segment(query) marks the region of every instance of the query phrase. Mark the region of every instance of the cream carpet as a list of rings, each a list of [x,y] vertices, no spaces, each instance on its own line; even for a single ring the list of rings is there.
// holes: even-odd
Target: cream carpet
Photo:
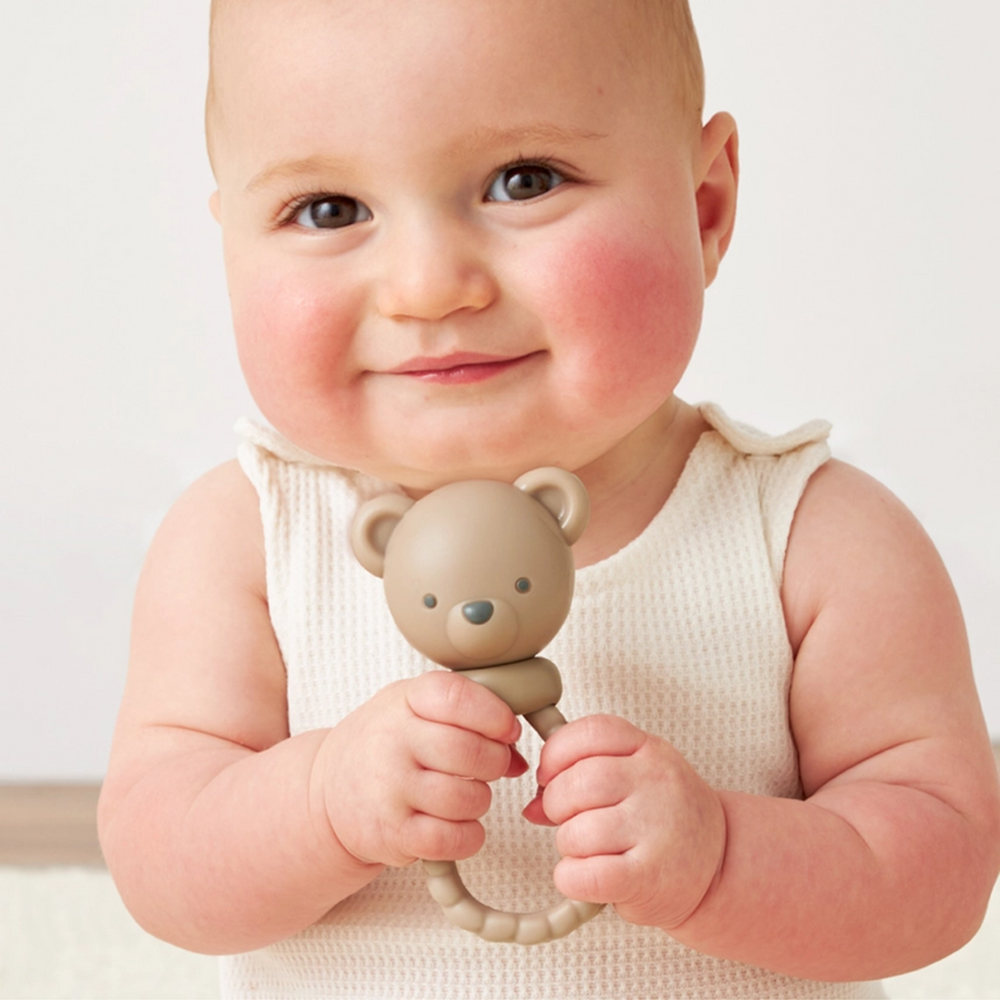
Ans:
[[[56,1000],[60,998],[111,1000],[195,1000],[218,997],[215,959],[186,952],[152,938],[136,926],[121,903],[106,871],[98,868],[32,868],[0,867],[0,1000]],[[1000,1000],[1000,895],[997,891],[986,923],[976,938],[960,952],[927,969],[886,982],[890,998]]]

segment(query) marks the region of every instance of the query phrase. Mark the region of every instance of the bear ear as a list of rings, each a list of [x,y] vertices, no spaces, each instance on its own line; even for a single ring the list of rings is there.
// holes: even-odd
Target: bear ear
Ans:
[[[399,494],[387,494],[372,499],[363,504],[356,513],[351,528],[351,545],[358,562],[372,574],[379,577],[383,576],[385,551],[391,536],[404,514],[415,502],[411,499]]]
[[[583,533],[589,519],[590,507],[589,497],[583,484],[575,475],[556,467],[543,467],[524,474],[515,481],[514,485],[528,494],[545,506],[558,522],[568,545],[573,545]]]

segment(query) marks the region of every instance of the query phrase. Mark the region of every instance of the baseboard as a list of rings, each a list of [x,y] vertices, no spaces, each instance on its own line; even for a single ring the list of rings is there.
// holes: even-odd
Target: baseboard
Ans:
[[[94,784],[0,784],[0,865],[70,865],[103,866],[104,862],[97,839],[96,811],[100,785]],[[1000,744],[994,744],[994,752],[1000,765]]]
[[[104,864],[97,837],[96,812],[100,786],[96,784],[0,784],[0,865],[73,865],[100,866]]]

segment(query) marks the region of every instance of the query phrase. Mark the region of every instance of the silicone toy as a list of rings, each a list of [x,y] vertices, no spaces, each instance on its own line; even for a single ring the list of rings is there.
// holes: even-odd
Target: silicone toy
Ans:
[[[589,500],[580,479],[558,468],[541,468],[525,474],[512,485],[479,479],[447,485],[415,501],[400,495],[379,496],[360,507],[352,527],[352,547],[361,565],[383,580],[389,609],[402,634],[413,647],[438,664],[463,673],[496,693],[545,739],[567,721],[556,706],[563,690],[559,673],[554,663],[536,654],[557,634],[569,611],[575,572],[570,546],[581,536],[589,516]],[[424,862],[429,888],[451,922],[487,940],[535,944],[563,937],[597,914],[603,906],[564,899],[552,908],[535,913],[511,913],[495,910],[476,900],[465,888],[455,862]]]

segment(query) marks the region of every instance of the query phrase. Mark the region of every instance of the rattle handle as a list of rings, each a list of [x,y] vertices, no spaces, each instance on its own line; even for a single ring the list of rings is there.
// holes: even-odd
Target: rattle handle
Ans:
[[[454,862],[424,862],[430,892],[452,923],[489,941],[499,941],[530,945],[548,942],[564,937],[600,912],[604,905],[564,899],[548,910],[531,913],[515,913],[496,910],[482,903],[469,893]],[[523,716],[544,740],[568,721],[553,703]]]
[[[555,731],[567,723],[566,719],[555,705],[551,705],[536,711],[524,715],[525,720],[531,725],[543,740],[547,740]]]
[[[464,885],[455,863],[423,861],[431,895],[440,905],[447,919],[456,926],[475,934],[486,941],[514,943],[527,946],[550,942],[567,936],[602,910],[603,904],[586,903],[565,899],[549,909],[531,913],[516,913],[495,910],[475,899]]]

